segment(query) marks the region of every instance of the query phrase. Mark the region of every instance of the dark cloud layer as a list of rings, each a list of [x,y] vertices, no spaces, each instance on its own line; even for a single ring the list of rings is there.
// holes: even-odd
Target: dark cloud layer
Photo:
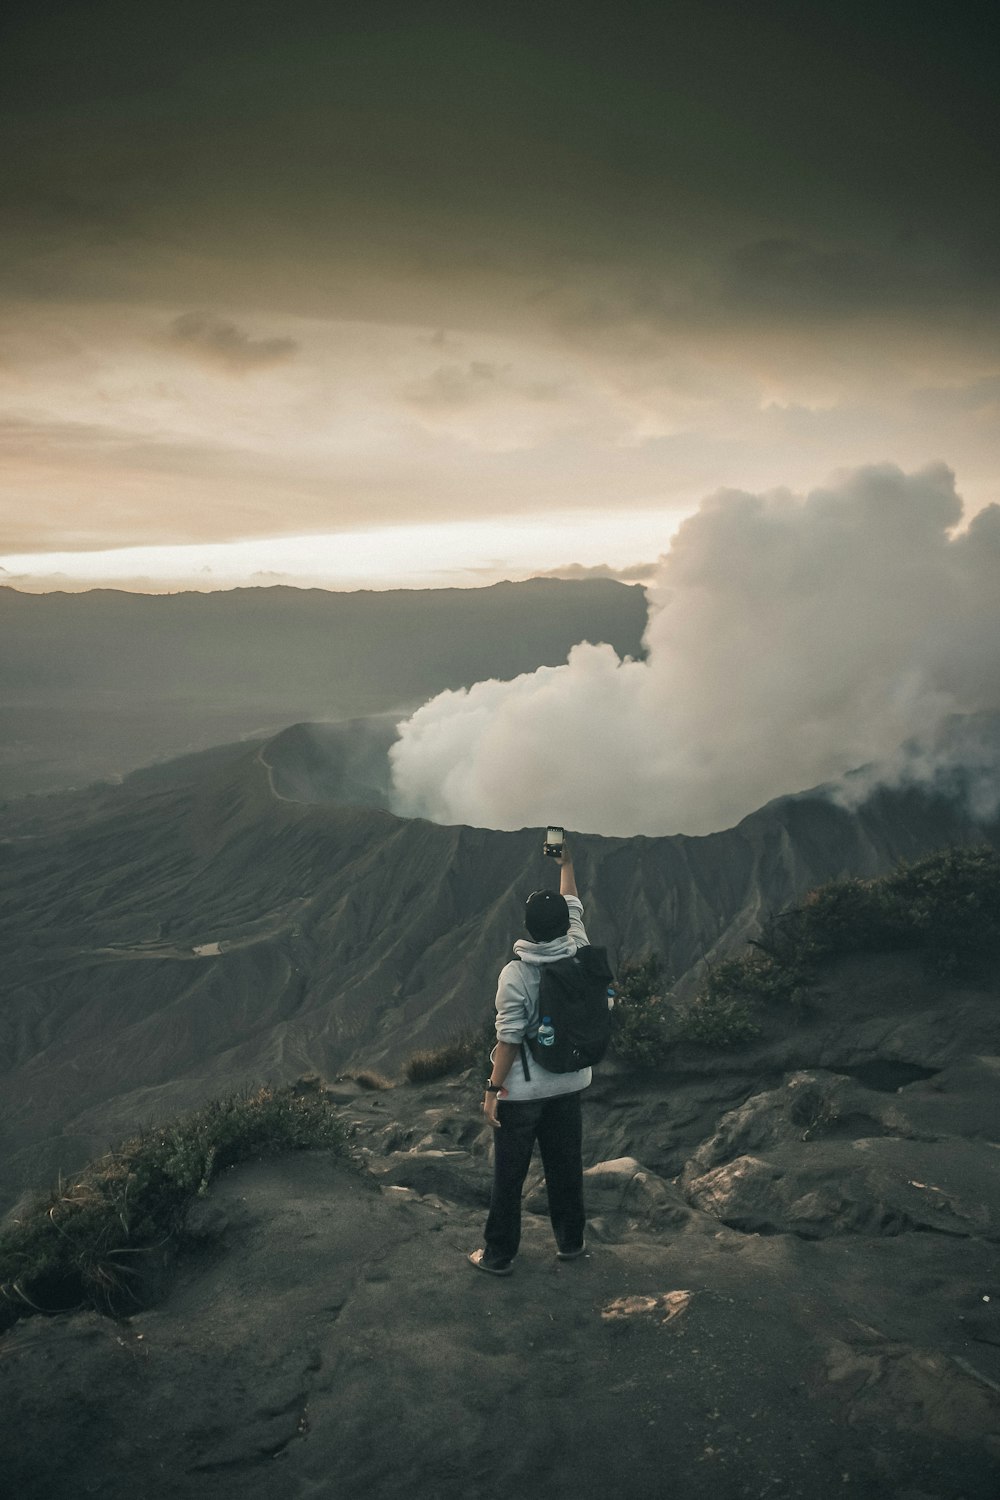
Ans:
[[[1000,213],[994,0],[842,0],[822,8],[791,0],[641,0],[480,6],[461,0],[391,0],[367,6],[263,0],[8,0],[0,17],[0,409],[7,415],[6,544],[27,552],[342,532],[344,528],[544,515],[684,512],[718,487],[811,489],[832,468],[892,460],[912,470],[941,459],[954,466],[972,510],[994,499],[1000,336]],[[644,555],[567,541],[538,565]]]
[[[527,381],[519,377],[511,368],[488,361],[474,360],[463,365],[453,364],[440,365],[420,381],[411,383],[403,392],[404,399],[418,407],[448,411],[475,405],[481,401],[507,395],[531,402],[546,402],[554,400],[559,395],[559,386],[553,382]]]
[[[920,1],[808,8],[787,0],[765,7],[687,0],[676,3],[495,8],[488,16],[467,5],[381,5],[359,14],[328,5],[216,4],[25,4],[8,7],[3,72],[6,179],[2,204],[11,239],[3,274],[9,288],[31,295],[71,289],[162,292],[185,280],[184,258],[238,263],[245,279],[273,283],[284,271],[290,296],[338,297],[337,279],[352,267],[405,269],[430,280],[532,274],[544,285],[600,283],[600,268],[632,268],[632,297],[651,315],[677,317],[692,300],[706,315],[843,317],[869,308],[965,307],[996,285],[1000,225],[994,177],[995,91],[988,61],[994,7],[967,1],[946,10]]]
[[[253,338],[226,319],[195,311],[180,315],[171,323],[168,338],[175,345],[197,358],[232,374],[243,374],[251,370],[281,363],[294,355],[298,347],[296,341],[287,337]]]

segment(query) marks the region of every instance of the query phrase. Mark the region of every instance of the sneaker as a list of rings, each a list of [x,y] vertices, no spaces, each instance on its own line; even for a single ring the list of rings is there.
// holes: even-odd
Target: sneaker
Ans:
[[[480,1248],[469,1254],[468,1260],[475,1268],[485,1273],[496,1276],[506,1276],[512,1274],[513,1265],[511,1260],[492,1262],[487,1262],[485,1249]]]
[[[584,1255],[587,1249],[585,1240],[579,1247],[570,1249],[557,1249],[557,1258],[561,1260],[570,1260],[578,1258]]]

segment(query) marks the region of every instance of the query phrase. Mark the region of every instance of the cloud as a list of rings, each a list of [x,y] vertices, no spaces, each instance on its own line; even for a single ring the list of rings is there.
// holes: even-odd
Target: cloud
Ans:
[[[497,365],[482,361],[473,361],[464,366],[455,364],[440,366],[425,378],[410,383],[404,390],[404,398],[418,405],[443,408],[449,410],[492,396],[496,389],[500,372]]]
[[[377,7],[263,6],[217,0],[194,48],[186,6],[131,6],[124,46],[121,0],[91,0],[85,24],[51,25],[51,6],[16,6],[20,17],[5,37],[5,113],[17,142],[0,175],[0,403],[33,423],[79,422],[74,440],[27,451],[2,487],[20,549],[198,541],[471,517],[688,508],[719,485],[803,490],[829,468],[891,452],[907,471],[947,453],[972,507],[994,498],[999,426],[988,383],[998,372],[1000,197],[995,191],[996,92],[985,15],[909,12],[904,39],[891,6],[818,31],[809,8],[728,6],[722,46],[698,4],[629,7],[624,25],[564,25],[547,9],[463,8],[447,31],[419,6],[402,27],[384,24]],[[570,537],[538,564],[647,554],[582,550]],[[101,431],[112,427],[145,444],[133,453]]]
[[[773,797],[826,782],[865,762],[890,756],[908,736],[928,737],[950,715],[1000,707],[1000,506],[987,507],[961,532],[962,509],[951,472],[940,463],[908,475],[889,464],[858,469],[803,497],[787,492],[717,492],[680,526],[652,584],[646,662],[620,661],[609,645],[580,643],[563,666],[436,697],[403,724],[392,753],[396,808],[405,814],[504,828],[555,823],[604,834],[705,833],[729,825]]]
[[[790,238],[775,237],[748,242],[729,254],[724,292],[728,301],[740,306],[831,315],[845,312],[854,314],[872,309],[883,309],[898,296],[913,295],[912,277],[902,282],[899,263],[851,248],[833,248]]]
[[[950,411],[980,413],[993,419],[1000,404],[1000,373],[960,385],[940,388],[922,388],[912,393],[912,404],[923,414],[935,415],[943,411]]]
[[[603,400],[592,388],[579,389],[566,377],[567,365],[560,361],[557,374],[553,373],[551,360],[529,349],[527,370],[501,359],[480,358],[444,363],[404,384],[397,393],[408,418],[426,432],[491,452],[511,452],[520,448],[533,449],[568,430],[578,429],[590,417],[594,422],[607,421]]]
[[[424,378],[411,382],[403,391],[404,399],[417,406],[450,412],[483,402],[513,397],[519,400],[542,402],[557,400],[560,394],[560,384],[554,381],[528,381],[515,377],[510,367],[489,361],[473,360],[465,364],[441,365]]]
[[[981,713],[948,717],[929,734],[906,741],[890,756],[855,770],[828,788],[831,798],[840,805],[853,809],[867,800],[875,790],[884,787],[899,789],[917,787],[964,803],[973,818],[983,822],[996,818],[1000,806],[1000,713]]]
[[[242,375],[251,370],[269,367],[289,360],[298,351],[297,341],[287,337],[253,339],[231,322],[200,311],[192,311],[179,316],[170,324],[169,339],[173,344],[201,360],[233,374]]]

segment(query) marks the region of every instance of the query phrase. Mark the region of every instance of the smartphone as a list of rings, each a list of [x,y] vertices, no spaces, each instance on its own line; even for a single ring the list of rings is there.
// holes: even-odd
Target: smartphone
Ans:
[[[544,850],[545,855],[554,858],[560,857],[563,849],[564,831],[563,827],[549,826],[547,829]]]

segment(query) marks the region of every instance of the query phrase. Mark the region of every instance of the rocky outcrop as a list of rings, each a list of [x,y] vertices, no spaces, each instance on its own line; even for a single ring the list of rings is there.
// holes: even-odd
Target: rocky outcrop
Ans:
[[[692,1154],[692,1176],[669,1182],[635,1156],[594,1160],[587,1172],[588,1255],[568,1264],[556,1260],[542,1192],[529,1192],[516,1275],[503,1283],[474,1273],[464,1256],[480,1239],[489,1169],[475,1077],[377,1095],[340,1090],[360,1170],[321,1152],[262,1163],[228,1173],[196,1211],[172,1287],[160,1305],[115,1322],[92,1314],[23,1322],[2,1339],[0,1465],[18,1500],[135,1500],[249,1500],[336,1494],[487,1500],[502,1482],[530,1500],[612,1494],[634,1500],[669,1492],[683,1500],[743,1500],[766,1494],[789,1500],[994,1500],[1000,1480],[1000,1298],[995,1245],[974,1227],[955,1237],[844,1217],[834,1237],[749,1230],[720,1217],[696,1170],[754,1139],[768,1150],[806,1128],[814,1103],[831,1097],[855,1109],[854,1084],[816,1072],[752,1097]],[[620,1097],[588,1100],[588,1145],[592,1153],[610,1131],[633,1128],[639,1103],[621,1086]],[[829,1181],[836,1181],[855,1142],[827,1138]]]
[[[526,1186],[523,1247],[509,1282],[477,1275],[464,1257],[480,1241],[489,1182],[491,1137],[481,1121],[479,1069],[439,1083],[369,1090],[346,1078],[328,1086],[349,1137],[353,1164],[320,1153],[259,1163],[228,1173],[192,1213],[187,1243],[155,1306],[115,1321],[90,1314],[23,1321],[0,1342],[0,1469],[18,1500],[134,1499],[225,1500],[346,1494],[486,1500],[502,1482],[529,1500],[611,1494],[630,1500],[668,1493],[682,1500],[994,1500],[1000,1489],[1000,1106],[1000,982],[959,989],[896,957],[841,961],[751,1049],[722,1055],[680,1051],[667,1072],[637,1075],[612,1062],[601,1068],[585,1102],[587,1256],[567,1264],[556,1260],[540,1171]]]

